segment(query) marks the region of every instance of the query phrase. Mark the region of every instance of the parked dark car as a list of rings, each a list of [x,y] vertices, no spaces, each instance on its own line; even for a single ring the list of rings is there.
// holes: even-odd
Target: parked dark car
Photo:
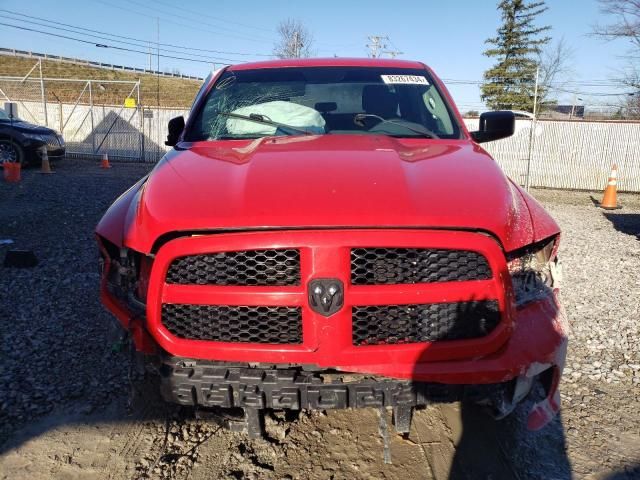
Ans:
[[[18,162],[24,165],[39,162],[38,149],[46,145],[49,158],[63,157],[65,153],[65,143],[63,137],[54,130],[49,128],[28,123],[16,117],[10,118],[4,110],[0,109],[0,166],[6,162]]]

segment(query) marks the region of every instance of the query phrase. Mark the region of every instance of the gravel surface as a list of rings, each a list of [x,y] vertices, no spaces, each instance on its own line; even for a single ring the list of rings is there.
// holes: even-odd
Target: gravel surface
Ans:
[[[593,471],[624,470],[625,465],[636,464],[635,479],[640,477],[640,195],[619,195],[619,203],[623,205],[622,209],[609,212],[594,208],[592,199],[600,199],[600,194],[541,190],[535,194],[561,226],[563,233],[560,254],[564,268],[562,299],[572,328],[567,363],[563,378],[562,391],[564,423],[570,454],[577,478],[581,478]]]
[[[219,428],[217,416],[163,404],[151,379],[142,381],[133,373],[135,392],[129,387],[129,355],[122,347],[116,325],[98,301],[97,251],[92,230],[109,203],[150,168],[144,165],[115,164],[111,170],[101,170],[96,162],[68,159],[57,165],[57,174],[48,176],[27,170],[20,185],[0,183],[0,239],[11,239],[16,243],[0,247],[0,259],[9,248],[32,249],[40,264],[32,269],[0,269],[0,479],[97,478],[225,478],[238,479],[415,478],[628,479],[640,477],[640,196],[620,195],[625,208],[607,213],[594,207],[588,192],[534,191],[564,229],[560,254],[564,265],[563,300],[573,330],[562,388],[563,415],[542,431],[534,434],[523,429],[527,404],[506,420],[496,423],[474,409],[456,404],[431,406],[417,412],[409,438],[391,435],[391,464],[383,464],[378,411],[303,412],[293,421],[276,412],[267,417],[267,440],[256,440]]]
[[[76,402],[87,412],[104,406],[123,392],[126,385],[126,357],[114,350],[114,323],[101,306],[98,297],[98,254],[93,234],[93,227],[115,197],[131,185],[132,180],[146,173],[148,166],[128,166],[117,173],[101,169],[94,163],[65,160],[57,174],[45,176],[33,170],[23,171],[23,181],[18,184],[0,184],[0,239],[11,239],[16,243],[0,247],[0,258],[10,249],[32,249],[40,262],[34,269],[12,269],[0,267],[0,283],[2,295],[0,305],[0,353],[2,370],[0,374],[0,440],[4,439],[15,426],[51,411],[55,407]]]

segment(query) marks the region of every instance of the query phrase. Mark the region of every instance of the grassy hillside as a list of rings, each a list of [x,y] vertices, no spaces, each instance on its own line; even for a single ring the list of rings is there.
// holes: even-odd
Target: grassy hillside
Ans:
[[[143,105],[154,106],[158,105],[157,94],[159,81],[160,106],[165,107],[188,108],[202,83],[197,80],[162,77],[136,72],[119,71],[51,60],[42,60],[43,76],[53,78],[69,78],[99,80],[123,80],[132,81],[141,80],[140,98]],[[93,94],[94,104],[118,105],[123,103],[133,86],[125,85],[104,84],[101,88],[93,83]],[[75,103],[84,85],[67,82],[47,82],[46,86],[48,101],[52,102]],[[26,58],[0,54],[0,76],[25,76],[36,62],[36,58]],[[6,81],[0,83],[0,88],[13,100],[38,100],[40,94],[39,83],[31,82],[21,85]],[[89,103],[88,91],[81,98],[80,103]],[[38,79],[39,75],[36,69],[31,78]]]

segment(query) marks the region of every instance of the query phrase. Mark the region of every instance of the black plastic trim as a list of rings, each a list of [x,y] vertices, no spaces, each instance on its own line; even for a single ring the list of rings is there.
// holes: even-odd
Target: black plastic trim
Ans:
[[[167,401],[183,405],[196,405],[208,407],[241,408],[261,409],[265,408],[284,409],[334,409],[396,406],[413,406],[456,401],[470,395],[485,397],[487,392],[504,391],[512,381],[503,383],[486,385],[451,385],[415,382],[388,378],[357,376],[359,380],[346,382],[340,380],[326,381],[321,373],[304,371],[299,368],[263,368],[231,367],[224,365],[169,357],[164,360],[160,369],[162,397]],[[344,374],[351,379],[354,375]]]

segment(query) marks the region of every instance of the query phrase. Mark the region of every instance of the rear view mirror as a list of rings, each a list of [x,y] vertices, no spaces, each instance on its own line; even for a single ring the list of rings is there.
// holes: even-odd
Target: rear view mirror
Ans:
[[[323,113],[327,113],[332,112],[337,110],[337,103],[335,102],[317,102],[314,107],[318,112]]]
[[[175,146],[178,142],[179,138],[181,135],[185,127],[185,121],[183,116],[179,116],[172,119],[168,122],[168,131],[167,140],[165,141],[165,145],[170,146]]]
[[[511,111],[492,111],[481,113],[479,121],[479,129],[471,133],[472,138],[478,143],[492,141],[512,136],[515,130],[515,114]]]

